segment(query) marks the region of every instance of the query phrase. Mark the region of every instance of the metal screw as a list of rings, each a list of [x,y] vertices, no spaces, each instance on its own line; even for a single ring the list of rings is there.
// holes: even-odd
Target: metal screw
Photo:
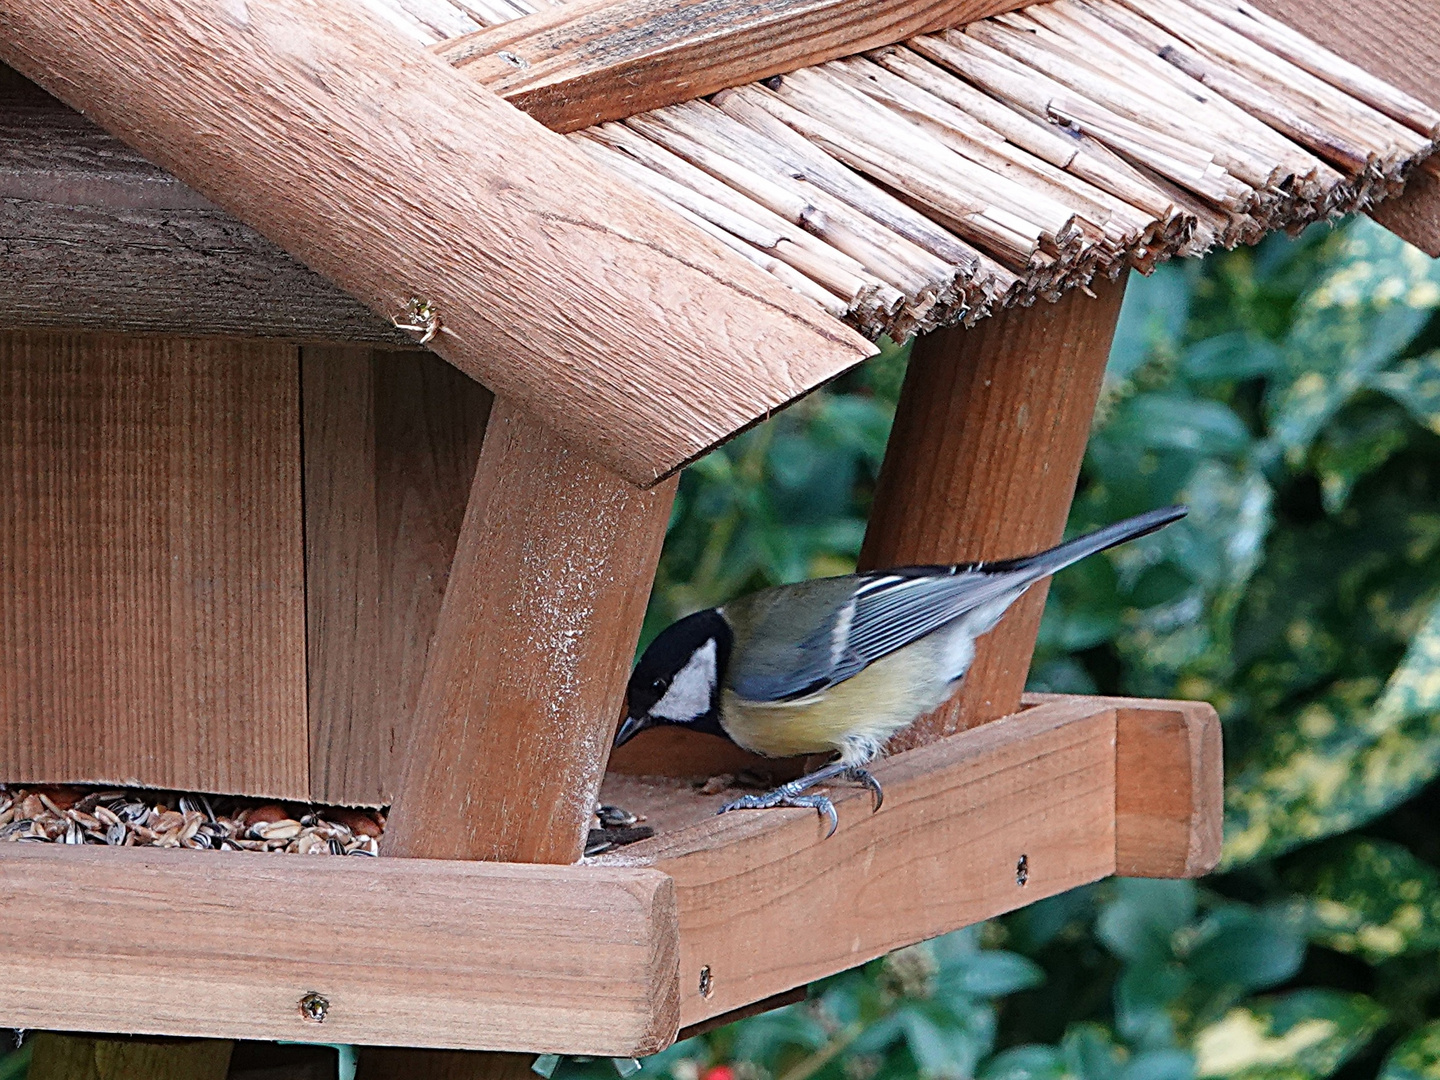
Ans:
[[[714,988],[712,971],[710,965],[706,965],[701,968],[699,979],[699,993],[705,998],[712,996]]]
[[[1029,876],[1028,855],[1023,854],[1019,857],[1016,867],[1016,885],[1022,887],[1026,885]]]
[[[515,53],[508,50],[500,50],[496,55],[503,61],[510,64],[515,67],[522,70],[530,66],[528,61]]]
[[[318,992],[307,992],[299,1001],[298,1006],[302,1017],[308,1021],[319,1023],[323,1023],[327,1016],[330,1005],[329,1000]]]

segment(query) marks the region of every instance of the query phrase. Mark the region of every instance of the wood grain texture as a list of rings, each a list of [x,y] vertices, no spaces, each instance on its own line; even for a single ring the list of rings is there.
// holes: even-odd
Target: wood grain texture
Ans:
[[[0,325],[16,328],[54,328],[408,344],[406,338],[386,321],[109,134],[5,68],[0,68]]]
[[[859,565],[870,568],[1015,557],[1048,548],[1062,539],[1123,295],[1123,281],[1095,283],[1095,297],[1076,290],[1056,303],[1005,311],[970,329],[952,327],[916,340],[877,489]],[[1049,582],[1036,585],[1012,607],[997,628],[978,642],[976,658],[958,693],[948,703],[891,740],[890,749],[898,751],[1012,712],[1019,706]]]
[[[1370,0],[1363,4],[1316,4],[1301,0],[1252,0],[1259,9],[1289,24],[1332,51],[1433,106],[1440,107],[1440,14],[1433,3],[1413,0]],[[1440,178],[1418,169],[1399,198],[1383,201],[1371,214],[1379,223],[1432,256],[1440,256]]]
[[[380,24],[346,0],[255,0],[219,7],[197,0],[148,0],[118,6],[97,0],[17,0],[0,11],[0,57],[384,316],[402,315],[412,299],[428,302],[442,327],[431,344],[435,351],[631,482],[650,485],[730,434],[873,353],[874,346],[691,224],[596,168],[576,148],[433,56],[397,45]]]
[[[433,355],[416,352],[373,352],[367,348],[306,348],[302,352],[305,475],[311,779],[312,798],[320,802],[380,806],[392,800],[430,643],[435,628],[490,405],[489,393]]]
[[[674,493],[674,480],[643,492],[579,455],[500,398],[492,410],[415,714],[405,770],[382,844],[387,853],[423,857],[567,863],[579,858],[603,773]]]
[[[1218,864],[1221,853],[1224,811],[1222,733],[1214,708],[1208,704],[1114,699],[1117,713],[1116,870],[1120,875],[1156,878],[1191,878],[1205,875]]]
[[[0,336],[0,646],[0,770],[7,781],[122,782],[162,788],[299,797],[308,796],[297,357],[290,345],[8,332]]]
[[[94,1031],[628,1056],[650,1053],[671,1041],[677,1029],[676,914],[674,884],[657,871],[375,859],[228,856],[203,852],[6,845],[0,855],[0,953],[6,957],[6,977],[0,989],[0,1025],[60,1029],[82,1015]],[[321,1023],[302,1017],[299,1002],[313,992],[329,1002]],[[87,896],[87,918],[74,918],[74,897]]]
[[[761,6],[746,0],[583,0],[542,9],[538,13],[436,45],[436,53],[554,130],[567,132],[695,98],[839,57],[848,56],[1021,7],[1026,0],[774,0]]]
[[[38,1032],[33,1037],[33,1052],[26,1080],[226,1080],[232,1048],[230,1041],[212,1040],[103,1039],[81,1035],[68,1035],[52,1032]]]
[[[885,806],[872,815],[869,793],[844,786],[832,789],[841,825],[829,840],[824,822],[811,810],[777,810],[710,816],[690,826],[588,861],[601,865],[657,867],[675,879],[681,926],[680,979],[682,1024],[688,1025],[856,965],[896,948],[976,922],[1114,872],[1115,725],[1113,708],[1078,699],[1039,707],[885,760],[873,770],[886,788]],[[711,995],[700,993],[700,971],[710,968]],[[1023,885],[1016,872],[1021,856],[1027,857]]]

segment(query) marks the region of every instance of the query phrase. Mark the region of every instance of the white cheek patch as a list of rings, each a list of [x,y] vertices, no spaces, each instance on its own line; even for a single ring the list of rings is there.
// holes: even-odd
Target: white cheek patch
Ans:
[[[712,639],[694,653],[688,662],[675,676],[665,694],[650,710],[652,716],[676,722],[684,722],[696,719],[709,710],[716,681],[717,655],[716,642]]]

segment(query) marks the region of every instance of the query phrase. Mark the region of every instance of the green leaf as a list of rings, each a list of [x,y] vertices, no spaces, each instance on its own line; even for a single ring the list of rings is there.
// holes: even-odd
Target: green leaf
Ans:
[[[1275,733],[1246,767],[1232,773],[1227,782],[1226,844],[1222,864],[1226,869],[1356,827],[1401,803],[1440,772],[1440,604],[1437,600],[1375,704],[1367,711],[1341,699],[1316,703],[1303,710],[1293,729]]]
[[[1186,348],[1181,359],[1181,371],[1190,378],[1203,381],[1241,380],[1271,374],[1283,368],[1285,364],[1285,354],[1275,343],[1246,331],[1233,331],[1201,340]]]
[[[1368,382],[1371,387],[1388,395],[1405,408],[1418,423],[1440,435],[1440,350],[1435,350],[1421,357],[1400,363],[1390,370],[1372,375]]]
[[[1394,1047],[1385,1060],[1377,1076],[1377,1080],[1440,1080],[1440,1019],[1426,1025],[1413,1032]]]
[[[946,1023],[943,1015],[938,1017],[922,1007],[906,1007],[899,1014],[906,1043],[922,1076],[959,1078],[973,1075],[979,1060],[990,1048],[994,1031],[988,1027],[978,1030]]]
[[[1167,263],[1147,277],[1135,273],[1130,276],[1112,344],[1106,375],[1106,383],[1119,383],[1130,379],[1154,353],[1173,351],[1185,324],[1191,291],[1185,267]]]
[[[1338,951],[1357,954],[1374,964],[1406,953],[1440,950],[1440,873],[1401,845],[1364,838],[1348,838],[1312,852],[1286,872],[1286,884],[1301,894],[1289,903],[1291,912],[1307,926],[1312,939]]]
[[[1348,505],[1351,494],[1359,481],[1379,468],[1410,442],[1411,436],[1404,414],[1389,403],[1366,398],[1352,404],[1342,411],[1317,438],[1312,451],[1312,460],[1319,475],[1325,510],[1332,515],[1339,514]]]
[[[1153,1050],[1136,1054],[1115,1076],[1115,1080],[1192,1080],[1195,1076],[1195,1058],[1189,1051],[1175,1050]]]
[[[981,950],[956,965],[953,974],[947,971],[944,982],[947,988],[985,998],[1000,997],[1039,985],[1044,982],[1045,972],[1035,962],[1016,953],[997,950]]]
[[[1173,955],[1173,935],[1194,918],[1196,895],[1194,883],[1184,880],[1120,879],[1115,882],[1114,898],[1103,908],[1097,924],[1097,934],[1115,955],[1131,963],[1147,960],[1168,961]]]
[[[1271,391],[1270,410],[1273,443],[1291,463],[1297,462],[1314,437],[1340,408],[1380,370],[1399,357],[1440,303],[1440,266],[1380,227],[1369,222],[1357,222],[1344,233],[1338,258],[1331,269],[1302,300],[1285,343],[1292,378],[1280,381]]]
[[[1271,988],[1287,981],[1298,972],[1303,962],[1306,948],[1305,938],[1293,923],[1274,912],[1266,912],[1236,904],[1211,912],[1185,955],[1186,970],[1198,983],[1243,992]]]
[[[1255,1000],[1231,1010],[1220,1019],[1202,1029],[1196,1036],[1197,1077],[1232,1077],[1236,1080],[1323,1080],[1368,1044],[1385,1020],[1386,1011],[1366,996],[1327,990],[1298,990],[1293,993]]]
[[[1121,402],[1114,410],[1106,427],[1106,437],[1141,449],[1174,450],[1217,456],[1237,456],[1250,447],[1251,435],[1243,422],[1228,406],[1216,401],[1178,394],[1139,393]]]
[[[1026,1045],[1013,1048],[997,1055],[987,1063],[978,1075],[977,1080],[1066,1080],[1074,1076],[1067,1067],[1062,1054],[1054,1047],[1038,1045]]]

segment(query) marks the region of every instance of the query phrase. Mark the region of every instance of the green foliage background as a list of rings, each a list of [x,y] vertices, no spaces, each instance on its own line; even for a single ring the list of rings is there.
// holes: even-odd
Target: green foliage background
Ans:
[[[1227,736],[1227,830],[1223,871],[1200,883],[1121,880],[1081,889],[813,986],[809,1001],[690,1041],[645,1062],[645,1073],[677,1080],[869,1080],[873,1077],[1077,1080],[1307,1080],[1324,1077],[1440,1078],[1440,698],[1440,267],[1364,219],[1161,270],[1131,282],[1070,526],[1077,531],[1176,500],[1191,505],[1191,518],[1161,534],[1065,572],[1053,587],[1031,680],[1034,689],[1206,698],[1222,712]],[[905,361],[897,348],[694,465],[683,478],[647,629],[754,587],[853,568]]]

